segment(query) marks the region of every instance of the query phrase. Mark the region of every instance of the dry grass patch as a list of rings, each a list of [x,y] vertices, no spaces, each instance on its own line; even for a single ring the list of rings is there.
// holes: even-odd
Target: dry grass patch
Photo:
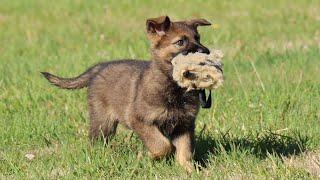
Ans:
[[[284,163],[289,166],[292,167],[305,170],[306,171],[311,175],[316,177],[319,178],[320,178],[320,150],[318,150],[316,151],[308,152],[303,154],[299,156],[293,156],[286,158],[284,158]]]

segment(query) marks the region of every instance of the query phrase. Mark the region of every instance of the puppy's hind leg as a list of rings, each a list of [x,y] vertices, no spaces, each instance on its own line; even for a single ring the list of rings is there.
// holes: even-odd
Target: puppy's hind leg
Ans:
[[[107,108],[101,101],[89,98],[89,106],[90,122],[89,137],[92,141],[93,140],[103,137],[103,139],[107,141],[110,137],[116,133],[116,129],[118,124],[118,120],[113,116],[111,112],[108,112]]]

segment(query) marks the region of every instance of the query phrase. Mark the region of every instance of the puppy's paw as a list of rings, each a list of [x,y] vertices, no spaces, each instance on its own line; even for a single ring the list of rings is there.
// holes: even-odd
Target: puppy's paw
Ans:
[[[184,162],[179,162],[180,166],[189,174],[191,174],[195,169],[192,162],[190,161],[182,161]]]

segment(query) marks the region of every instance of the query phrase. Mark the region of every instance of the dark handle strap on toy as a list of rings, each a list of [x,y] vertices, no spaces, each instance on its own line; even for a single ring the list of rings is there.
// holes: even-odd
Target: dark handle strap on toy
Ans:
[[[209,95],[207,100],[206,97],[205,90],[203,89],[204,90],[200,90],[199,94],[199,98],[200,102],[202,108],[210,108],[212,104],[211,95],[211,90],[209,91]]]

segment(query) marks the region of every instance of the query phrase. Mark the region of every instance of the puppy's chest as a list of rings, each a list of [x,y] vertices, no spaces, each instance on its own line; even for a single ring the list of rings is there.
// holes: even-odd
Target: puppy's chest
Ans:
[[[174,130],[177,126],[183,126],[187,127],[193,125],[199,108],[195,94],[191,93],[185,93],[187,94],[168,96],[164,104],[164,113],[161,113],[156,121],[161,130],[165,133],[164,134],[170,135]]]
[[[165,135],[170,136],[177,127],[181,128],[185,128],[187,129],[192,126],[194,125],[195,117],[196,119],[197,109],[188,109],[188,111],[186,110],[180,110],[176,111],[172,110],[168,110],[167,113],[163,114],[163,115],[157,122],[156,120],[158,126]]]

